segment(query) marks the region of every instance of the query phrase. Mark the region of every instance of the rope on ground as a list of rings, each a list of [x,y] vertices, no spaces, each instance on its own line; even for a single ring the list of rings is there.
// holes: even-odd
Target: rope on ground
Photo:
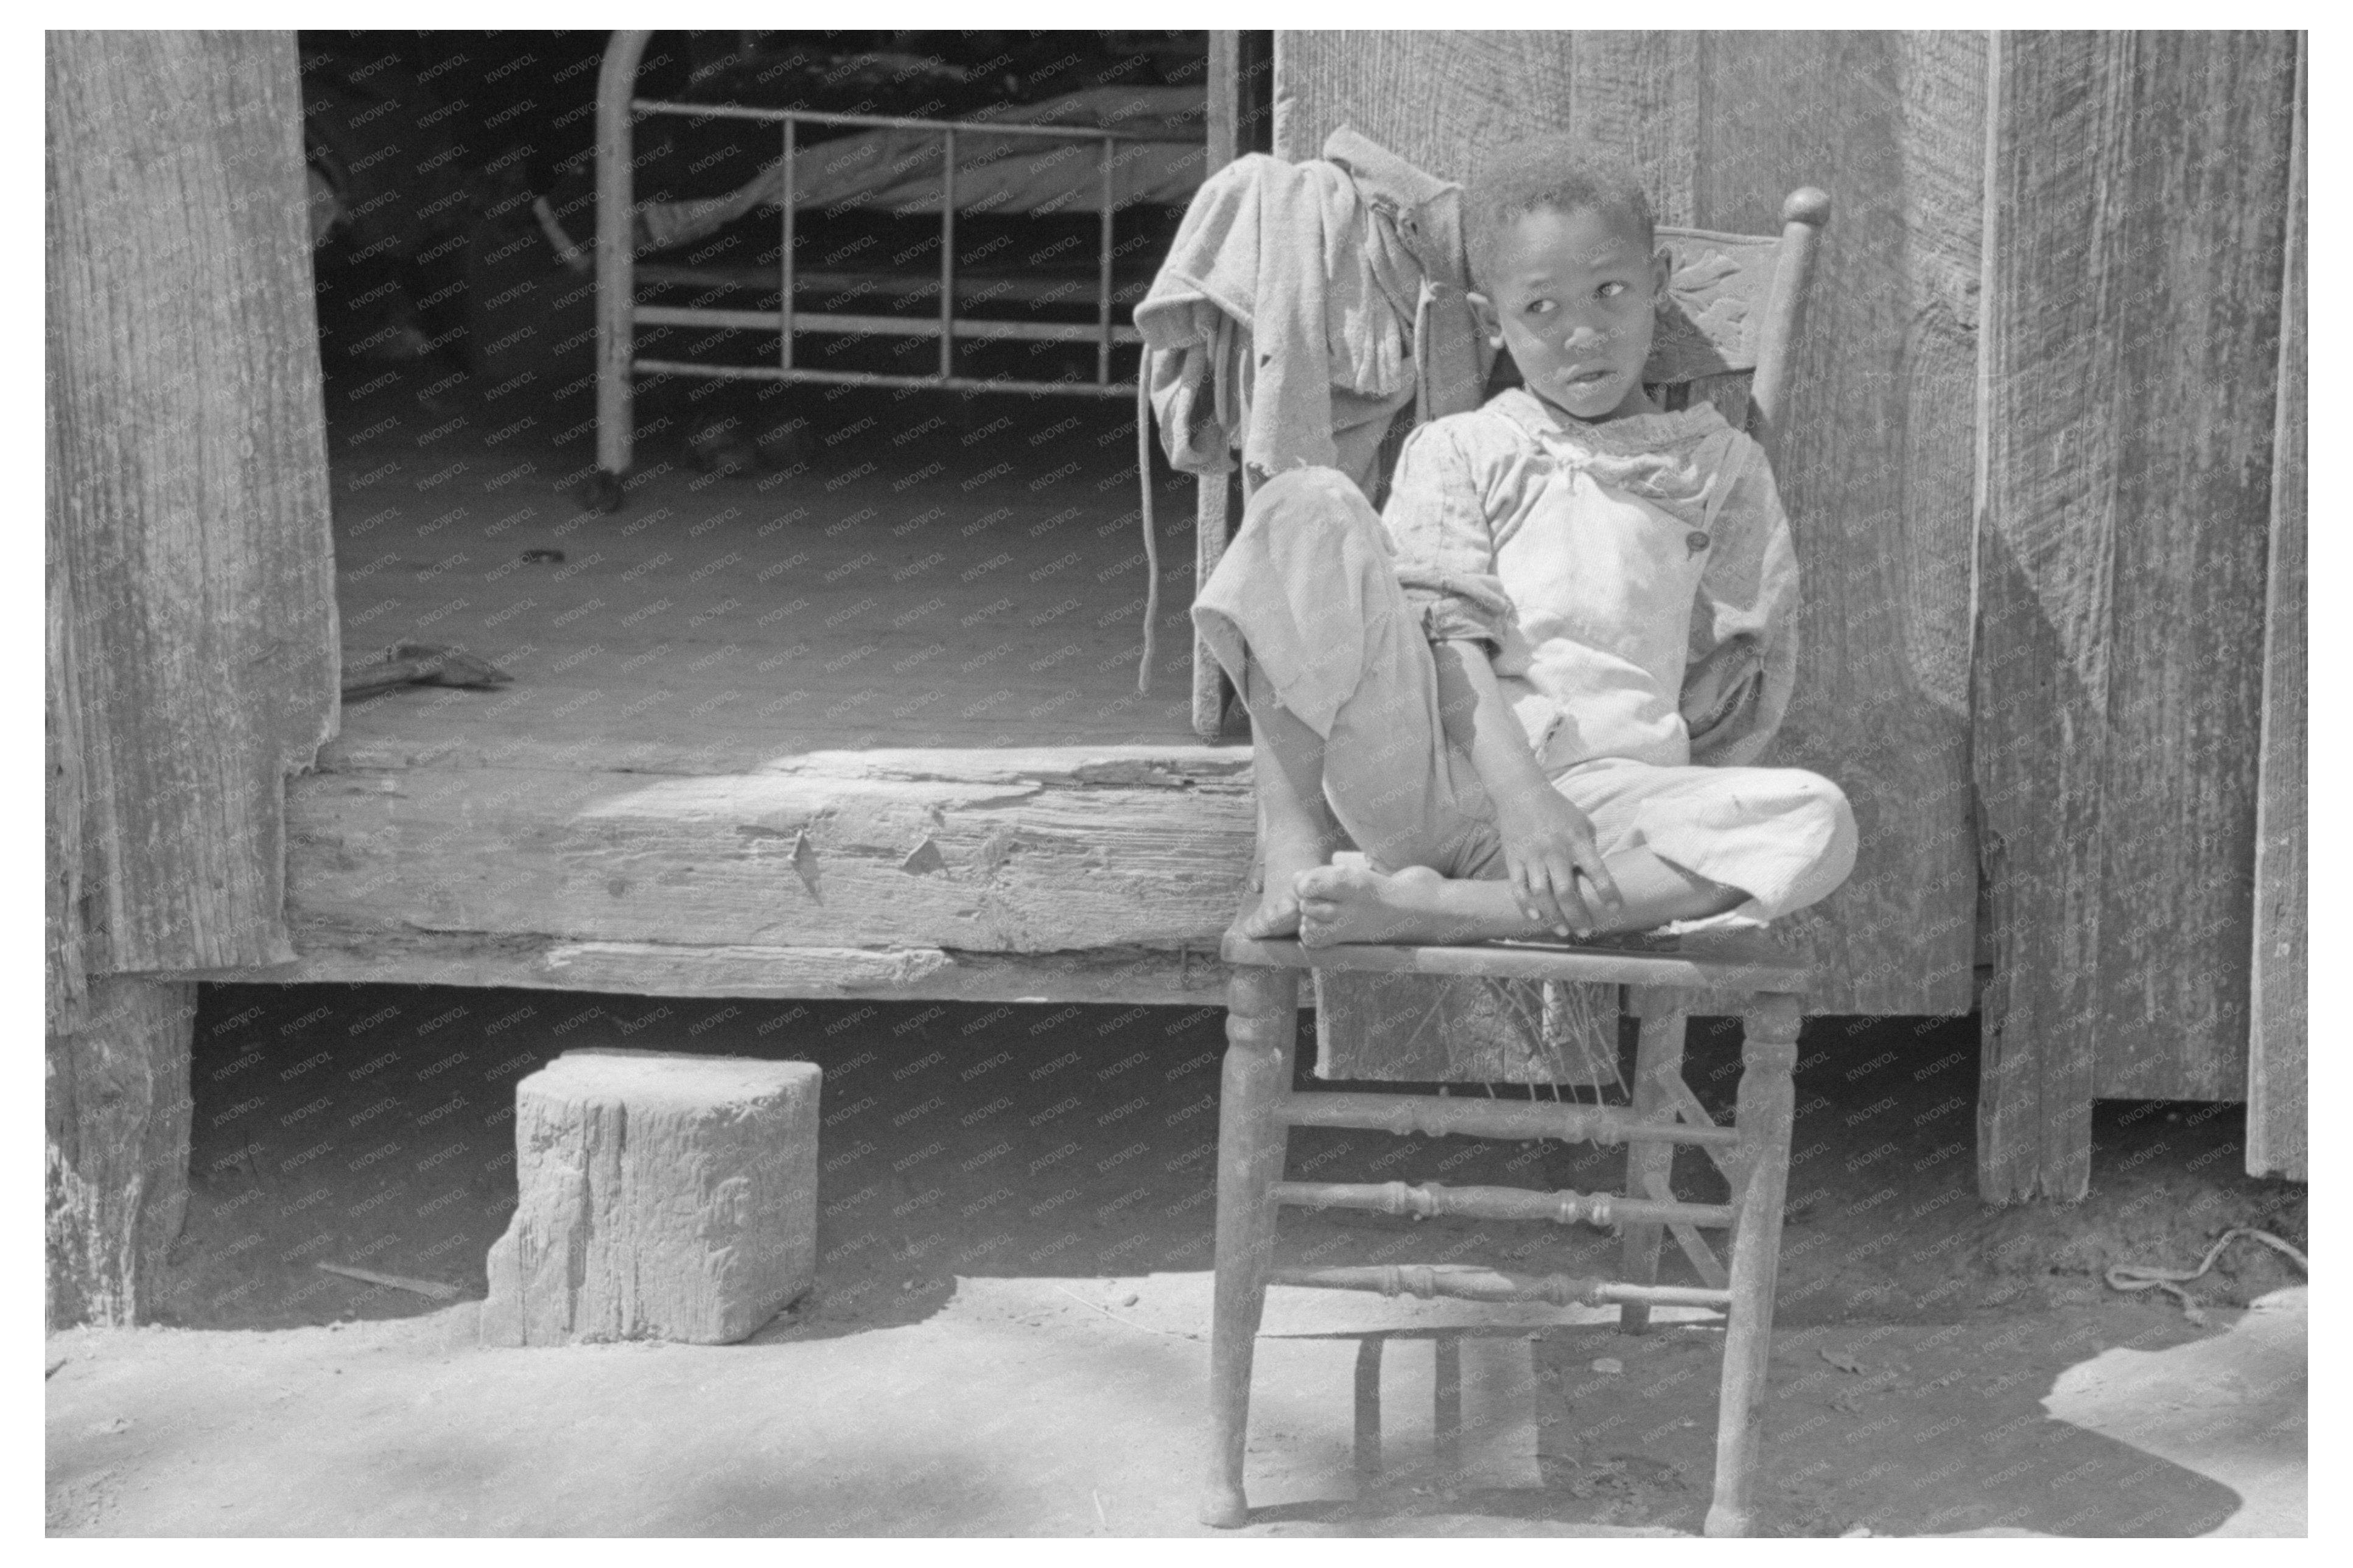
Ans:
[[[2208,1321],[2203,1311],[2180,1284],[2206,1275],[2224,1250],[2239,1237],[2253,1237],[2290,1258],[2300,1270],[2309,1274],[2306,1254],[2275,1236],[2257,1228],[2241,1226],[2226,1230],[2212,1245],[2196,1269],[2179,1270],[2121,1265],[2109,1268],[2105,1276],[2108,1288],[2121,1291],[2137,1291],[2154,1289],[2165,1290],[2180,1302],[2186,1321],[2201,1326]]]

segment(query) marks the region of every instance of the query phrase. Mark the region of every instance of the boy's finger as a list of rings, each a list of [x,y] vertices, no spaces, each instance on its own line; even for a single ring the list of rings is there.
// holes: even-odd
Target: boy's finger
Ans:
[[[1588,828],[1571,837],[1571,853],[1577,868],[1607,905],[1622,910],[1623,898],[1599,849],[1591,832]]]
[[[1624,900],[1602,857],[1589,843],[1582,847],[1577,863],[1588,880],[1611,908],[1623,910]]]
[[[1512,868],[1512,882],[1524,919],[1548,929],[1557,929],[1563,917],[1550,893],[1548,874],[1541,861],[1523,861]]]
[[[1565,924],[1567,933],[1582,937],[1592,935],[1595,923],[1588,905],[1577,889],[1573,864],[1563,863],[1548,868],[1548,880],[1553,906],[1560,924],[1554,929],[1558,930]]]
[[[1523,917],[1533,921],[1539,919],[1539,911],[1529,873],[1530,868],[1525,862],[1507,861],[1507,879]]]

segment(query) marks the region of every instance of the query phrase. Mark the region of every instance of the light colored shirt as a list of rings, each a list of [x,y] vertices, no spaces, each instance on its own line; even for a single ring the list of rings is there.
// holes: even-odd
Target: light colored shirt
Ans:
[[[1794,674],[1798,570],[1789,530],[1762,448],[1709,405],[1586,425],[1556,416],[1526,390],[1514,387],[1476,409],[1419,426],[1401,449],[1384,516],[1399,581],[1430,639],[1475,638],[1487,644],[1504,694],[1548,776],[1597,758],[1623,757],[1663,766],[1750,764],[1765,752],[1785,713]]]

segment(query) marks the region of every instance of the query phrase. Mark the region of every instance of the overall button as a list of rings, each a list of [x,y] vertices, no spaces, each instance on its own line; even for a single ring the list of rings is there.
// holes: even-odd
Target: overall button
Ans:
[[[1703,531],[1694,530],[1687,533],[1685,542],[1688,553],[1695,555],[1709,548],[1710,536]]]

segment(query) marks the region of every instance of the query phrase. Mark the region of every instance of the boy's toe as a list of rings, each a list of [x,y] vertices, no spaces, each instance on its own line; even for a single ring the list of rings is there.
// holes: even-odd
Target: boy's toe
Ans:
[[[1321,866],[1300,873],[1296,879],[1296,890],[1303,900],[1312,899],[1327,900],[1346,885],[1352,874],[1349,868],[1335,866]]]
[[[1300,927],[1300,908],[1295,900],[1287,899],[1262,904],[1241,921],[1240,927],[1241,934],[1254,940],[1270,940],[1294,935]]]

